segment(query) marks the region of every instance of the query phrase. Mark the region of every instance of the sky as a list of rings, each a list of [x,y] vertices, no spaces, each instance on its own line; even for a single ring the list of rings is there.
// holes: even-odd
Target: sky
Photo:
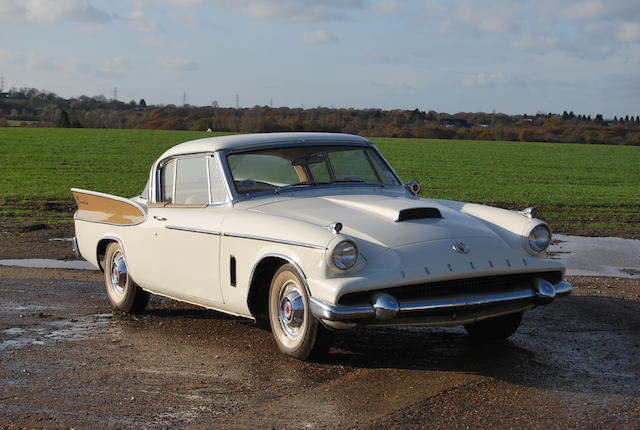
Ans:
[[[182,104],[185,94],[187,104],[235,106],[237,94],[240,106],[337,107],[434,110],[441,112],[502,112],[512,114],[572,111],[576,114],[640,115],[640,0],[217,0],[0,0],[0,69],[5,91],[12,87],[31,87],[52,91],[63,97],[103,95],[125,101],[145,99],[148,104]]]

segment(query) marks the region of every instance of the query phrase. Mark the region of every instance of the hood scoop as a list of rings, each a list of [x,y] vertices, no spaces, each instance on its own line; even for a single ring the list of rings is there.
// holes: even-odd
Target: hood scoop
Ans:
[[[406,221],[411,220],[419,219],[436,218],[442,218],[441,212],[437,208],[423,207],[419,207],[417,208],[412,208],[404,209],[400,210],[396,222]]]

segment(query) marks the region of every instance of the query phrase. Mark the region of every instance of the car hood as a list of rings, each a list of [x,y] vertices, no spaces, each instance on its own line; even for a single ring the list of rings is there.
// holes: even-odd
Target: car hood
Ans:
[[[436,240],[476,237],[498,237],[482,220],[459,212],[430,199],[416,199],[404,196],[374,195],[353,194],[349,195],[302,197],[291,198],[283,197],[252,207],[250,211],[289,218],[310,223],[322,227],[327,226],[334,222],[343,223],[342,233],[365,242],[372,247],[394,248],[406,245]],[[432,208],[440,211],[441,217],[416,219],[397,221],[401,211],[416,208]]]

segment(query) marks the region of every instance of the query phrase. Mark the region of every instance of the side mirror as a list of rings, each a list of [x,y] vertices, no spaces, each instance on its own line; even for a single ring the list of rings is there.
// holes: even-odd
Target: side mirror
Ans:
[[[405,184],[405,188],[412,194],[415,196],[419,195],[421,191],[421,183],[418,181],[414,179],[415,180],[410,180]]]

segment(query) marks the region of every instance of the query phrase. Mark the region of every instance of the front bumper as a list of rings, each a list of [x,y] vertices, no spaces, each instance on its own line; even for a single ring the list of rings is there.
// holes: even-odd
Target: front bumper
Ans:
[[[316,318],[327,321],[364,324],[368,325],[393,324],[452,325],[463,324],[527,309],[552,302],[555,298],[570,295],[572,288],[570,282],[564,281],[553,284],[541,278],[536,278],[528,285],[521,285],[491,293],[457,294],[419,299],[397,299],[390,294],[372,292],[369,303],[353,305],[332,305],[311,296],[310,305],[311,311]]]

